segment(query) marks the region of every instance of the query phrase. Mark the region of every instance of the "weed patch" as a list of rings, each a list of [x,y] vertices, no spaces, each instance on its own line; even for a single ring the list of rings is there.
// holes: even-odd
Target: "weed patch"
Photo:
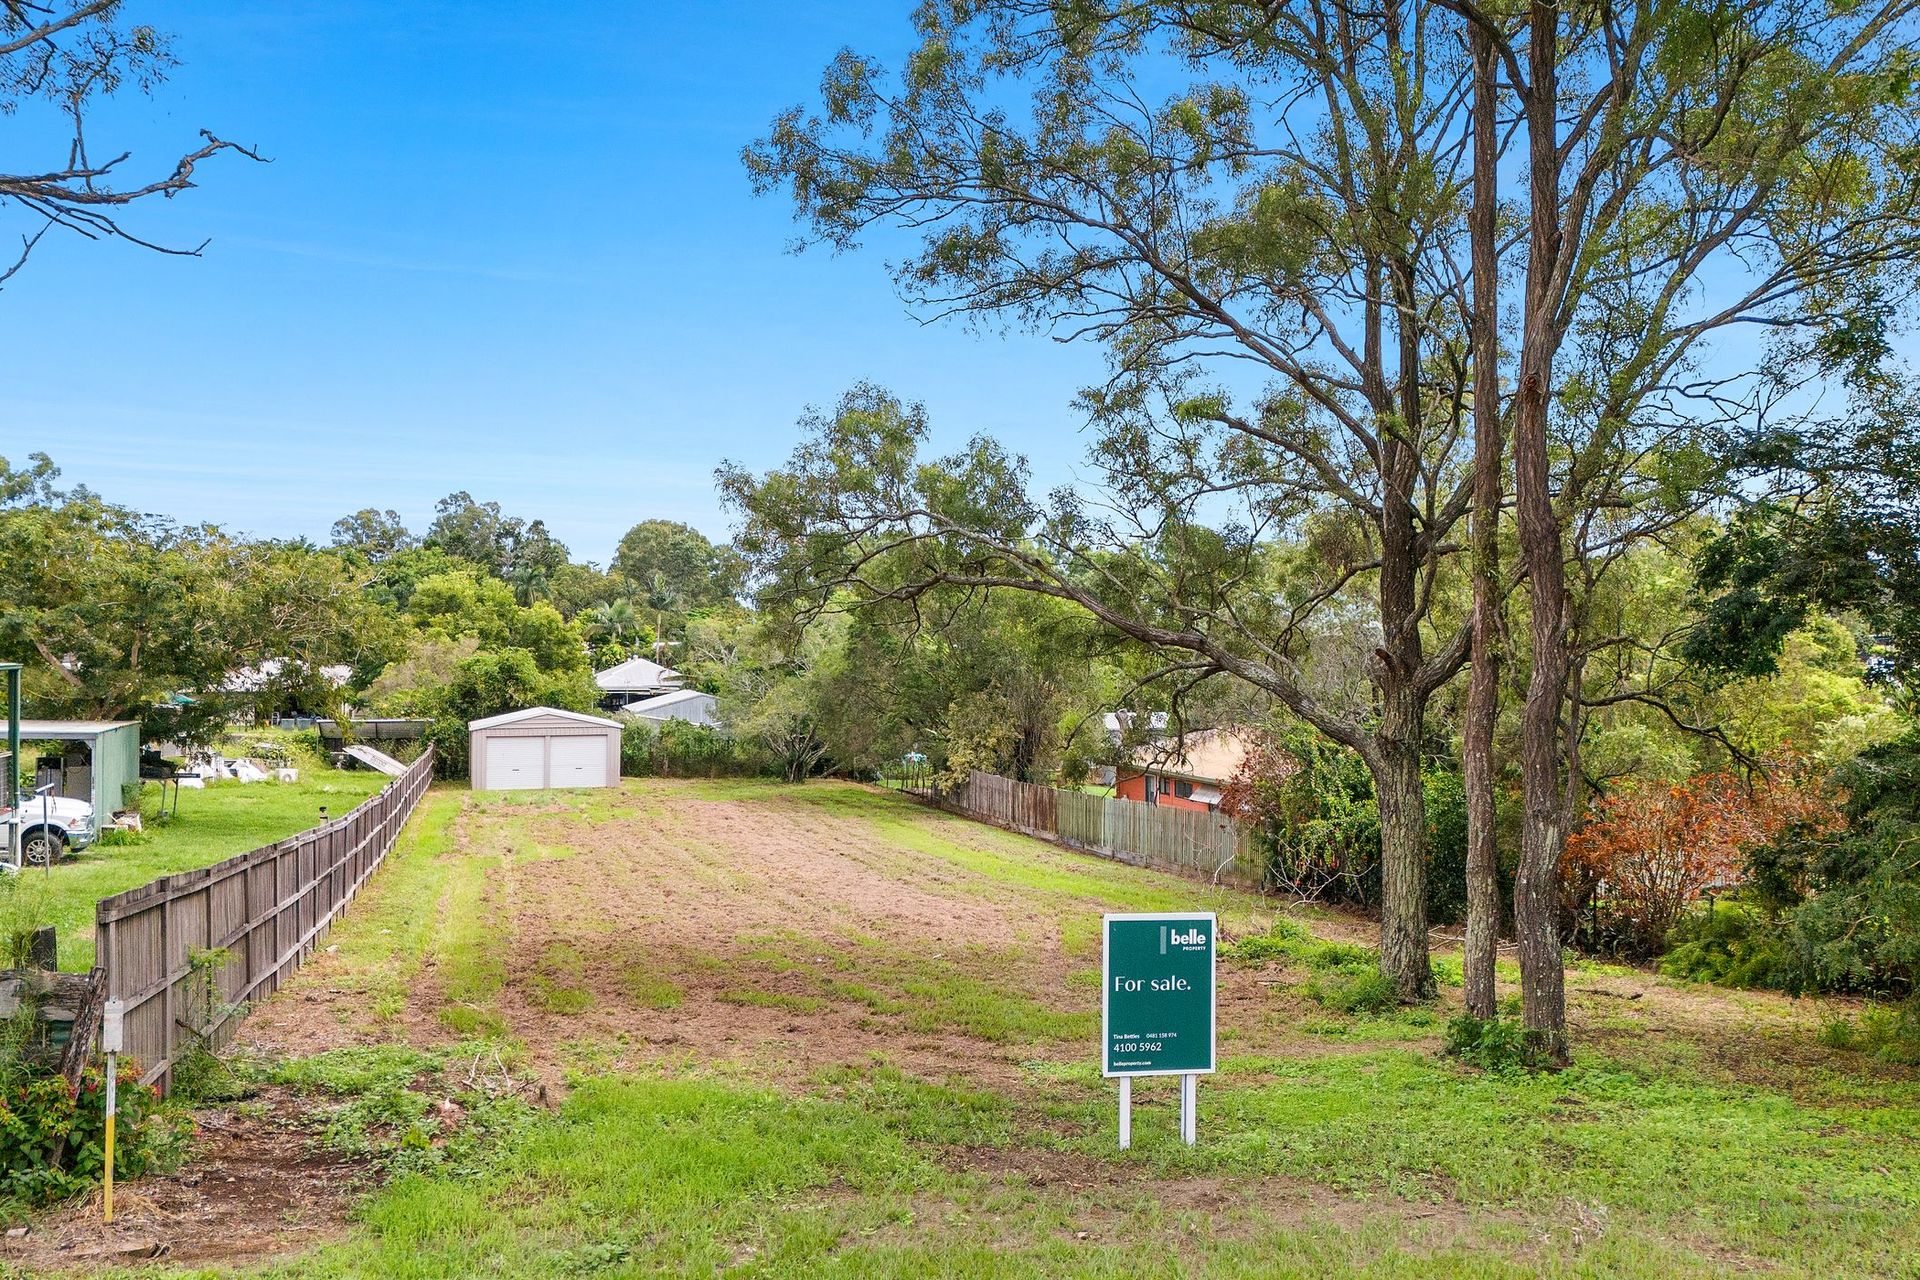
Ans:
[[[1828,1048],[1866,1053],[1886,1062],[1908,1065],[1920,1063],[1920,1020],[1909,1009],[1869,1007],[1856,1019],[1842,1016],[1823,1024],[1819,1038],[1821,1044]]]
[[[645,1008],[663,1010],[675,1008],[683,1002],[684,990],[678,983],[663,975],[634,965],[626,969],[620,977],[621,990],[633,1002]]]
[[[531,997],[536,1005],[548,1012],[561,1015],[577,1015],[593,1006],[593,995],[586,982],[585,959],[576,948],[567,943],[553,942],[544,946],[529,984]]]
[[[780,992],[770,992],[752,988],[730,988],[719,992],[716,998],[723,1002],[751,1007],[779,1009],[797,1013],[815,1012],[825,1007],[825,1001],[817,997]]]
[[[1396,1007],[1399,1003],[1397,990],[1392,980],[1378,970],[1350,973],[1336,969],[1328,975],[1314,978],[1306,984],[1305,991],[1309,998],[1329,1010],[1350,1015],[1366,1013],[1380,1013]]]

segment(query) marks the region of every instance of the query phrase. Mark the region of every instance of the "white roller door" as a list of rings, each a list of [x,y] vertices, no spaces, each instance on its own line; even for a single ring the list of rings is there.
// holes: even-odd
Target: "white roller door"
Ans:
[[[556,736],[551,738],[551,787],[602,787],[607,785],[608,736],[598,734],[590,736]]]
[[[484,764],[485,787],[489,789],[538,789],[545,785],[543,764],[545,759],[547,739],[540,737],[494,737],[486,740],[486,758]]]

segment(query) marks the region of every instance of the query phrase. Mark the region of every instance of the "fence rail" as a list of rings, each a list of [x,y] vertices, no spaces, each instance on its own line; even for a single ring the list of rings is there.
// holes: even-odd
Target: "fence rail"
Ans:
[[[1132,864],[1166,869],[1248,887],[1258,887],[1261,881],[1260,859],[1251,829],[1227,814],[1154,805],[1031,784],[975,770],[958,788],[918,792],[944,808],[997,825]]]
[[[230,1041],[247,1004],[270,995],[293,972],[383,859],[432,779],[433,753],[430,747],[405,773],[347,815],[278,842],[201,869],[170,875],[97,902],[96,949],[105,974],[105,998],[124,1001],[124,1051],[143,1065],[143,1079],[167,1089],[181,1050],[201,1042],[220,1048]]]

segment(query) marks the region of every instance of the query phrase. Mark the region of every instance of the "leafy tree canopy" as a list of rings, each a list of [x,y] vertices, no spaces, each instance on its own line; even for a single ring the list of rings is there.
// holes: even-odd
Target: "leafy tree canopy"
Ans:
[[[612,562],[612,571],[633,585],[636,603],[656,611],[675,613],[732,603],[742,590],[743,566],[733,548],[715,545],[687,524],[661,519],[647,519],[633,526],[620,540]]]
[[[1735,441],[1732,454],[1738,477],[1747,483],[1747,497],[1720,536],[1708,542],[1697,559],[1698,581],[1705,600],[1701,622],[1687,643],[1686,656],[1703,666],[1752,676],[1775,671],[1788,638],[1817,611],[1859,619],[1868,636],[1869,667],[1875,676],[1911,690],[1920,671],[1920,402],[1901,375],[1877,372],[1856,388],[1850,412],[1836,419],[1803,419],[1786,426],[1758,426]]]

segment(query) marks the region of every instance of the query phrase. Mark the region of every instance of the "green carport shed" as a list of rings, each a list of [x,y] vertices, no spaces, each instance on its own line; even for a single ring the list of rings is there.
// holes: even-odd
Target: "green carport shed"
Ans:
[[[19,724],[19,740],[24,744],[53,742],[86,748],[85,753],[63,752],[61,767],[54,778],[55,794],[88,801],[93,804],[96,824],[103,826],[113,813],[126,807],[125,788],[139,782],[140,724],[136,721],[83,721],[22,719]]]

